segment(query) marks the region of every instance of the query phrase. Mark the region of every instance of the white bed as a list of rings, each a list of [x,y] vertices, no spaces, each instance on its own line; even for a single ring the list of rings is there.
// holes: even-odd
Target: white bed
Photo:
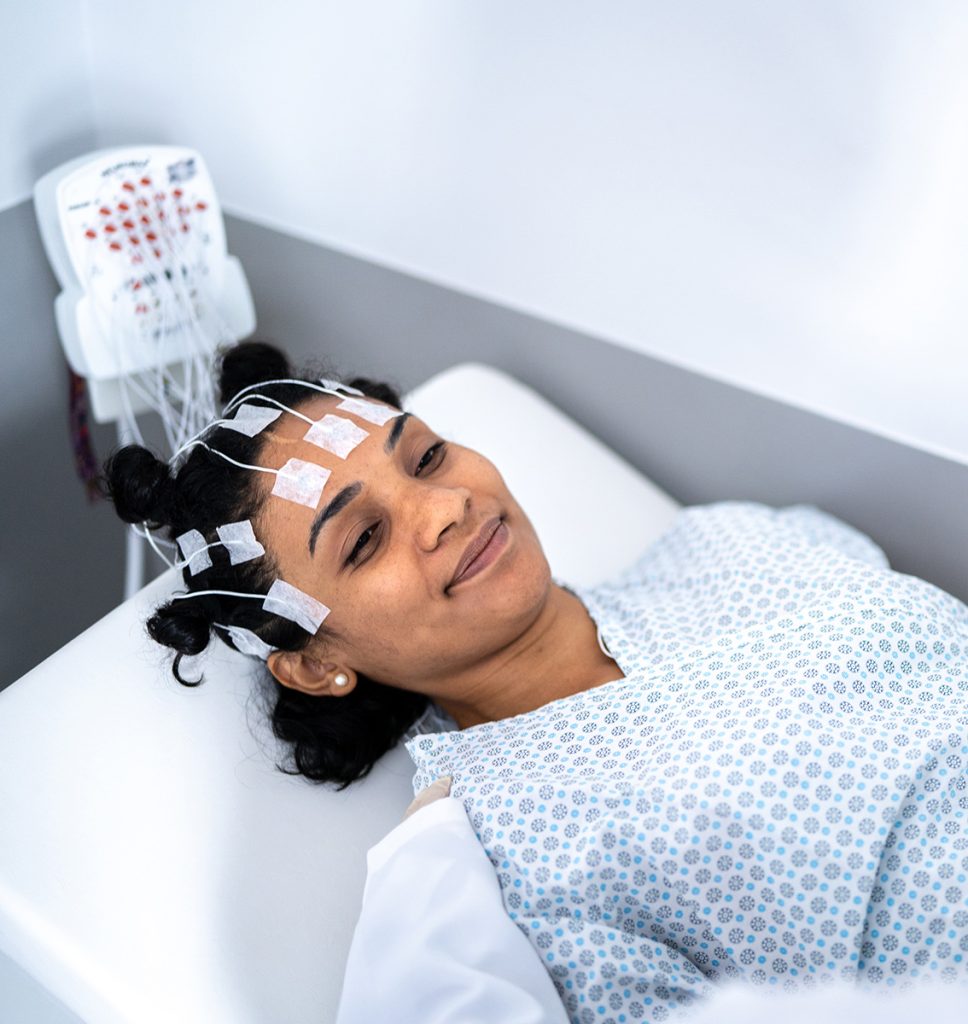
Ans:
[[[383,758],[369,777],[342,792],[281,774],[273,766],[285,754],[248,700],[255,663],[216,642],[201,662],[206,682],[195,690],[182,687],[171,677],[167,651],[149,641],[143,619],[181,580],[169,571],[0,694],[0,1019],[34,1024],[190,1022],[213,1024],[329,1024],[336,1014],[346,960],[362,897],[366,851],[399,823],[413,795],[413,766],[402,744]],[[668,527],[681,506],[540,396],[492,367],[466,363],[445,371],[416,389],[404,404],[448,438],[476,448],[493,460],[536,527],[556,577],[573,583],[593,583],[624,566]],[[576,480],[586,494],[607,495],[608,501],[576,501]]]

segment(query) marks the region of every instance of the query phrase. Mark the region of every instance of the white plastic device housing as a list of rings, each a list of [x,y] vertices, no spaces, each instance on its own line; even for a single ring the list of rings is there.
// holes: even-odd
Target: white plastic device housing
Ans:
[[[39,179],[34,188],[35,210],[42,240],[62,291],[55,301],[55,316],[66,357],[73,370],[87,380],[94,418],[103,423],[119,418],[122,408],[119,379],[125,375],[153,370],[162,362],[178,379],[178,363],[203,346],[247,336],[255,329],[255,311],[240,261],[227,253],[221,210],[207,166],[198,151],[178,146],[143,145],[99,150],[60,165]],[[186,289],[201,286],[206,300],[195,305],[195,316],[184,321],[188,328],[158,320],[154,310],[143,305],[140,314],[134,290],[146,285],[144,295],[152,294],[146,275],[162,273],[166,262],[182,275],[178,282]],[[156,218],[160,210],[165,221],[154,220],[156,243],[146,241],[141,217]],[[128,393],[136,413],[149,407]],[[168,235],[159,235],[158,223],[173,225]],[[152,327],[164,337],[162,348],[152,336]],[[119,210],[118,202],[130,199],[130,211]],[[129,212],[134,228],[123,228]],[[110,306],[110,322],[105,324],[105,312]]]

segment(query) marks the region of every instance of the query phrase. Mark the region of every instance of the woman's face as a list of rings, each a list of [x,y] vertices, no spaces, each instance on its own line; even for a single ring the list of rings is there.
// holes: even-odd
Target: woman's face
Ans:
[[[444,440],[416,416],[401,413],[381,427],[335,408],[340,399],[321,395],[299,406],[299,411],[315,421],[330,413],[349,418],[369,434],[344,460],[303,439],[308,424],[294,416],[282,416],[259,456],[261,466],[279,468],[291,457],[318,464],[332,471],[316,510],[267,494],[255,530],[276,562],[281,578],[325,604],[331,610],[324,623],[339,634],[337,641],[317,641],[306,651],[396,687],[437,695],[448,680],[467,672],[517,639],[537,619],[551,588],[550,570],[535,531],[492,463],[471,449]],[[268,493],[275,478],[266,476]]]

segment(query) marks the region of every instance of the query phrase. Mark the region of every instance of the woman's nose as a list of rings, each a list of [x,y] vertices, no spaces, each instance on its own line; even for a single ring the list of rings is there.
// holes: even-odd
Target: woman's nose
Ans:
[[[415,510],[417,542],[422,550],[431,551],[438,546],[445,531],[454,526],[459,527],[463,522],[470,504],[471,493],[467,487],[420,487],[414,497],[416,504]]]

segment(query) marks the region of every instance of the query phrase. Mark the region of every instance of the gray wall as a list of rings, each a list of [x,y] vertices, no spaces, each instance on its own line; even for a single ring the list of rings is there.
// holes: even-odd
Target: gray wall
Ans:
[[[59,290],[41,245],[31,202],[25,202],[0,213],[0,333],[4,349],[0,372],[0,621],[0,687],[11,682],[113,608],[123,598],[124,528],[106,503],[89,504],[75,470],[68,424],[68,373],[54,322],[53,301]],[[113,426],[93,427],[92,434],[98,455],[105,455],[116,440]]]
[[[336,373],[361,372],[392,381],[405,391],[443,368],[469,359],[493,364],[523,380],[567,411],[685,505],[738,497],[773,504],[814,503],[860,528],[885,549],[895,569],[923,577],[968,602],[968,547],[964,523],[968,499],[968,467],[906,447],[562,327],[229,216],[227,224],[229,250],[241,259],[252,287],[258,316],[257,336],[278,341],[295,359],[328,359]],[[123,597],[124,531],[107,503],[88,504],[74,470],[67,415],[67,374],[52,315],[56,291],[28,201],[0,214],[0,318],[7,343],[0,384],[0,449],[3,469],[0,580],[0,687],[14,680],[115,606]],[[115,443],[113,426],[92,427],[97,455],[104,457]]]
[[[755,500],[778,506],[800,502],[815,504],[866,532],[885,550],[894,569],[924,578],[968,602],[968,467],[771,400],[561,326],[504,308],[235,218],[227,218],[228,249],[241,259],[253,290],[258,316],[257,336],[280,342],[295,358],[331,356],[340,372],[359,371],[392,380],[406,390],[443,368],[469,359],[489,363],[513,374],[562,407],[684,505],[733,498]]]

